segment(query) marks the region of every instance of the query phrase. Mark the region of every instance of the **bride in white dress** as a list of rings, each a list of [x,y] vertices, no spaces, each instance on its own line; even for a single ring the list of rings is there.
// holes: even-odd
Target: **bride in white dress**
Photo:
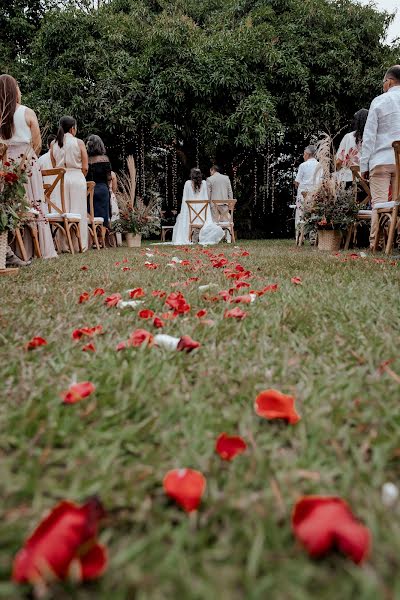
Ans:
[[[178,216],[173,230],[172,243],[175,245],[187,245],[193,243],[189,239],[189,227],[190,223],[189,212],[187,201],[195,200],[199,201],[203,200],[208,202],[208,194],[206,181],[202,180],[202,174],[199,169],[193,168],[190,173],[191,179],[186,181],[183,192],[181,210]],[[213,223],[210,207],[208,207],[204,226],[200,229],[199,244],[211,244],[218,243],[224,235],[222,228]],[[202,206],[196,204],[196,212],[200,213]],[[202,223],[197,216],[193,223]],[[205,210],[200,214],[204,219]]]

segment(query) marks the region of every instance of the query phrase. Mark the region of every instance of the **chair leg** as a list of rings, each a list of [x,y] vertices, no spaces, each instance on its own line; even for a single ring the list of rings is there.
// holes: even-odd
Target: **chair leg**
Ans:
[[[393,209],[391,221],[390,223],[388,236],[385,251],[386,255],[390,254],[391,253],[395,235],[397,223],[398,209],[396,205],[394,209]]]
[[[349,249],[350,242],[354,226],[352,225],[350,225],[347,231],[347,233],[344,248],[345,251]]]
[[[105,249],[106,247],[106,231],[107,231],[106,227],[102,226],[100,226],[100,231],[102,243],[102,248]]]
[[[95,225],[96,224],[93,224],[89,226],[88,229],[92,237],[97,250],[101,249],[100,248],[100,247],[97,234],[97,229]]]
[[[42,254],[40,248],[38,237],[38,232],[36,223],[31,223],[33,224],[29,224],[29,226],[33,242],[34,250],[35,253],[38,258],[42,258]]]
[[[65,225],[65,230],[68,243],[71,254],[74,255],[75,253],[75,252],[71,236],[70,227],[68,222],[66,222]]]
[[[235,227],[231,226],[231,232],[232,242],[235,243],[236,243],[236,238],[234,230],[234,228]]]
[[[18,227],[15,231],[15,235],[16,241],[22,256],[22,258],[25,262],[28,261],[28,258],[23,240],[20,229]]]

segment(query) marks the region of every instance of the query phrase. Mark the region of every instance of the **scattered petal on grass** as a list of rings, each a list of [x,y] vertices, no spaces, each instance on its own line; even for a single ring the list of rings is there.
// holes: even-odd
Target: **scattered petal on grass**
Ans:
[[[210,284],[202,285],[198,287],[198,290],[201,292],[206,291],[212,288],[217,288],[218,286],[217,284],[211,283]]]
[[[121,299],[121,294],[117,293],[114,293],[105,299],[104,303],[109,307],[117,306],[119,302]]]
[[[47,340],[42,337],[39,336],[35,336],[29,341],[25,344],[25,349],[28,350],[32,350],[37,348],[41,346],[47,345]]]
[[[92,337],[95,335],[103,333],[103,329],[102,325],[97,325],[99,326],[91,327],[85,327],[74,330],[72,334],[72,339],[76,340],[80,340],[83,337]]]
[[[354,517],[346,502],[338,497],[307,496],[300,499],[296,504],[293,511],[292,524],[294,534],[312,557],[320,557],[332,550],[338,550],[358,564],[364,561],[369,554],[371,543],[370,531]]]
[[[229,461],[233,459],[237,455],[244,452],[248,446],[242,437],[238,436],[229,436],[225,433],[223,433],[217,438],[216,442],[215,449],[222,459]]]
[[[86,381],[87,382],[76,383],[71,385],[68,390],[61,393],[61,395],[64,404],[74,404],[91,395],[95,391],[95,387],[93,383]]]
[[[200,503],[206,487],[206,480],[201,472],[194,470],[193,469],[175,469],[167,473],[164,478],[163,483],[164,490],[167,495],[173,499],[187,512],[191,512],[197,509]]]
[[[85,265],[81,267],[80,270],[85,271],[86,271],[90,268],[86,265]]]
[[[386,482],[382,487],[382,491],[381,494],[382,502],[385,506],[391,508],[396,504],[399,497],[399,491],[396,485],[390,482]]]
[[[95,345],[91,342],[82,347],[82,351],[87,352],[95,352],[96,350]]]
[[[184,314],[190,311],[190,305],[186,301],[182,293],[180,292],[173,292],[168,295],[165,304],[179,314]]]
[[[286,395],[274,389],[269,389],[260,393],[255,400],[255,412],[261,417],[268,419],[283,419],[287,421],[291,424],[296,424],[301,418],[295,410],[295,401],[294,397]]]
[[[146,262],[145,265],[146,268],[150,270],[154,270],[158,268],[159,266],[158,264]]]
[[[90,298],[90,296],[88,292],[84,292],[79,296],[79,300],[78,303],[81,304],[87,302]]]
[[[128,308],[135,309],[140,306],[145,302],[138,300],[126,301],[120,300],[117,305],[117,308],[121,309]]]
[[[207,315],[207,311],[206,309],[202,309],[198,311],[195,316],[198,318],[202,318]]]
[[[153,321],[153,326],[157,328],[163,328],[165,326],[165,322],[163,320],[156,316]]]
[[[158,334],[154,336],[154,341],[157,346],[164,348],[168,350],[177,350],[179,342],[180,342],[180,338],[175,337],[165,334]]]
[[[291,279],[291,283],[296,285],[300,285],[302,284],[302,280],[301,277],[296,276],[292,278]]]
[[[264,287],[262,291],[265,293],[268,292],[273,292],[277,291],[279,287],[278,284],[270,284],[265,287]]]
[[[248,314],[238,307],[234,307],[236,308],[225,310],[224,314],[224,318],[234,318],[239,320],[243,320],[247,315]]]
[[[93,296],[100,296],[105,294],[105,290],[102,288],[96,288],[93,293]]]
[[[154,317],[155,312],[149,309],[143,309],[138,312],[138,317],[146,320]]]
[[[141,288],[135,288],[131,290],[129,290],[129,296],[131,299],[135,299],[146,296],[145,295],[145,293],[143,289]]]
[[[105,548],[96,541],[99,521],[105,516],[104,510],[100,502],[95,498],[80,506],[65,500],[56,505],[48,515],[42,520],[33,533],[25,542],[23,548],[16,554],[13,565],[12,578],[17,583],[30,583],[34,585],[49,583],[55,579],[66,580],[77,572],[79,579],[84,581],[98,578],[105,571],[107,564],[107,556]],[[78,570],[74,569],[77,562]]]
[[[256,295],[257,294],[248,294],[244,295],[240,295],[235,297],[231,299],[231,303],[242,303],[249,304],[255,301]]]
[[[190,336],[186,335],[181,337],[178,343],[177,348],[178,351],[184,351],[188,352],[188,353],[197,348],[201,345],[200,343],[194,340],[190,337]]]
[[[138,347],[143,345],[152,346],[154,342],[154,337],[151,333],[146,330],[142,329],[136,329],[131,335],[129,340],[130,345],[134,347]]]

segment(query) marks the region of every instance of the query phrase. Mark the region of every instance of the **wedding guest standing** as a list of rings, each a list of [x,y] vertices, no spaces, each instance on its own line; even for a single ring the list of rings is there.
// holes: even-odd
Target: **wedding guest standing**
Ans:
[[[25,187],[28,200],[34,209],[39,210],[38,227],[39,244],[43,259],[57,257],[49,225],[45,218],[47,211],[44,195],[42,178],[37,158],[41,148],[41,136],[38,122],[35,112],[29,108],[21,104],[21,92],[15,79],[3,73],[0,77],[0,141],[7,145],[7,158],[20,161],[25,160],[27,165],[28,181]]]
[[[233,194],[231,182],[228,176],[221,174],[219,166],[214,164],[210,170],[210,177],[207,178],[207,188],[209,200],[211,201],[211,210],[214,221],[219,222],[226,222],[230,220],[230,215],[228,209],[228,205],[226,204],[213,205],[212,200],[228,200],[233,199]],[[231,240],[230,232],[226,230],[226,238],[229,243]]]
[[[96,135],[90,135],[87,140],[86,146],[88,155],[88,172],[86,177],[87,181],[94,181],[96,185],[94,191],[94,216],[104,218],[104,227],[109,227],[109,223],[111,214],[110,197],[110,186],[112,183],[112,178],[111,165],[102,139]]]
[[[295,217],[295,223],[296,231],[298,225],[302,218],[304,207],[304,201],[303,192],[310,192],[316,185],[320,178],[318,175],[319,167],[319,163],[316,158],[316,148],[314,145],[310,145],[305,148],[303,155],[304,162],[300,164],[295,181],[295,186],[297,189],[296,210]]]
[[[361,152],[364,130],[368,115],[368,110],[363,108],[356,112],[354,115],[352,123],[352,131],[346,134],[341,141],[336,157],[336,162],[337,176],[339,181],[343,182],[347,185],[352,183],[353,177],[351,167],[360,165]]]
[[[51,155],[50,151],[52,143],[56,140],[56,135],[50,134],[47,139],[47,143],[48,151],[40,156],[38,159],[38,163],[40,167],[41,171],[49,170],[53,168],[51,159]],[[51,195],[51,200],[58,208],[62,209],[61,202],[61,198],[60,187],[58,184],[53,191]],[[48,184],[52,184],[56,176],[44,176],[43,179],[44,183]]]
[[[369,178],[371,194],[372,212],[370,236],[370,248],[373,250],[378,229],[378,216],[377,211],[374,207],[376,203],[388,202],[389,188],[394,185],[396,172],[395,155],[392,143],[400,138],[400,65],[395,65],[386,72],[383,82],[383,93],[372,101],[364,131],[361,161],[361,173],[365,179]]]
[[[66,211],[72,213],[79,214],[81,218],[80,224],[82,244],[83,250],[87,250],[88,244],[87,194],[87,189],[85,177],[88,171],[88,158],[86,148],[83,141],[76,138],[77,128],[76,120],[70,116],[63,116],[60,120],[59,127],[55,142],[51,146],[52,167],[62,167],[66,169],[64,180],[64,194]]]

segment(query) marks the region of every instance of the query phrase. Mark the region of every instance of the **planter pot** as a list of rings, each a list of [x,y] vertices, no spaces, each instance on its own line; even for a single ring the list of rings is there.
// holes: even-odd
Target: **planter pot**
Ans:
[[[320,229],[322,230],[318,230],[318,249],[324,251],[338,251],[340,248],[342,237],[341,232],[337,230],[324,230]]]
[[[8,236],[8,232],[6,231],[2,233],[0,233],[0,270],[1,270],[6,268],[6,258],[7,250]]]
[[[126,233],[126,239],[128,247],[132,248],[135,247],[140,247],[141,245],[141,234],[138,234]]]

